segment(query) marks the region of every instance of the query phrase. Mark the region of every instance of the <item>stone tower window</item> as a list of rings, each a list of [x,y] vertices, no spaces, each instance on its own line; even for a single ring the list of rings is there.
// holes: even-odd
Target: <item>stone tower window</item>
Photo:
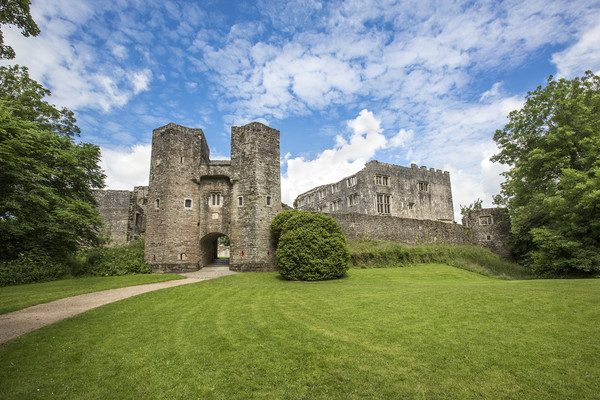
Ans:
[[[159,208],[160,204],[160,200],[158,199],[156,199],[155,202],[155,209],[159,209],[160,207]]]
[[[428,182],[419,182],[418,185],[419,190],[422,191],[427,191],[429,190],[429,186]]]
[[[238,198],[238,205],[239,207],[243,206],[243,197],[241,196],[239,197]]]
[[[339,182],[334,184],[331,187],[331,192],[332,194],[336,193],[340,191],[340,184]]]
[[[178,256],[178,260],[181,261],[186,260],[186,254],[184,253],[179,253]]]
[[[219,193],[211,193],[209,200],[209,206],[218,207],[222,206],[221,205],[221,194]]]
[[[481,216],[480,215],[479,220],[480,225],[492,225],[492,217],[490,216]]]
[[[409,210],[413,210],[415,205],[415,203],[409,203],[408,206]]]
[[[382,194],[377,194],[377,213],[387,215],[391,213],[390,200],[390,195]]]
[[[192,209],[193,204],[192,199],[186,198],[184,201],[184,208],[187,209]]]
[[[271,196],[267,196],[266,199],[266,204],[267,206],[271,206]]]
[[[376,185],[389,186],[389,177],[384,175],[375,175],[375,181]]]

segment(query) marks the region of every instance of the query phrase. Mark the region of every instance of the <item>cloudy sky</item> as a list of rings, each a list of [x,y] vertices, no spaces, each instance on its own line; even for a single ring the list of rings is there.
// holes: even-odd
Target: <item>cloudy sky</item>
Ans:
[[[23,38],[17,29],[2,26],[6,42],[14,47],[18,57],[11,62],[29,66],[31,76],[53,91],[49,102],[75,110],[84,140],[101,146],[108,189],[127,189],[148,183],[151,131],[170,122],[204,130],[214,159],[230,158],[230,127],[257,120],[281,131],[282,186],[284,202],[291,204],[295,196],[317,185],[334,182],[361,169],[371,159],[408,166],[412,163],[447,170],[451,173],[455,209],[480,197],[488,207],[499,188],[501,167],[488,161],[497,150],[492,138],[495,130],[503,127],[509,112],[520,107],[527,92],[545,83],[549,75],[571,78],[590,70],[600,73],[600,0],[523,1],[408,1],[374,0],[328,1],[306,0],[279,1],[49,0],[32,0],[32,14],[42,32],[35,38]]]

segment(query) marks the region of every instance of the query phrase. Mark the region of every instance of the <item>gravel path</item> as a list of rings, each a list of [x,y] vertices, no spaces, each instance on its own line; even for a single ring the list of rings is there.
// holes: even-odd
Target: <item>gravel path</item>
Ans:
[[[6,314],[0,315],[0,344],[39,328],[97,307],[140,294],[161,289],[199,282],[204,280],[237,273],[225,267],[208,267],[196,272],[181,274],[188,278],[164,282],[113,289],[79,295],[57,300],[49,303],[41,304]]]

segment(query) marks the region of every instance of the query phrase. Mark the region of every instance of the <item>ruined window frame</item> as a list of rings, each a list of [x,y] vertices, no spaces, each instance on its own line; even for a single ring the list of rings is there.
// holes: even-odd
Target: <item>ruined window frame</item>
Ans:
[[[389,183],[390,179],[388,175],[378,174],[376,174],[375,177],[375,183],[376,185],[385,186],[389,186]]]
[[[429,183],[424,181],[420,181],[422,182],[418,182],[418,187],[420,192],[421,191],[428,192],[429,190]]]
[[[380,215],[391,215],[391,195],[383,193],[377,193],[376,196],[376,205],[377,213]]]
[[[346,197],[346,203],[348,207],[358,205],[359,201],[359,198],[357,193],[354,193]]]
[[[193,200],[190,198],[185,198],[184,201],[184,209],[188,210],[192,210],[193,208]],[[189,207],[187,204],[189,201]]]
[[[409,202],[408,205],[408,209],[410,210],[414,210],[415,204],[414,202]]]
[[[346,186],[349,187],[355,186],[357,183],[357,179],[356,175],[348,178],[347,178],[346,182]]]
[[[493,225],[493,220],[491,215],[482,215],[484,216],[479,216],[479,224],[482,225]]]

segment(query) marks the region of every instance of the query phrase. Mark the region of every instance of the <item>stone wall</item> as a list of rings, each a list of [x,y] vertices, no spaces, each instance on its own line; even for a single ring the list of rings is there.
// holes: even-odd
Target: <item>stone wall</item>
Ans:
[[[354,213],[327,213],[339,223],[348,240],[365,238],[377,240],[387,240],[410,244],[435,243],[448,243],[467,244],[472,243],[472,237],[470,229],[454,223],[387,216],[377,216]]]
[[[105,224],[105,229],[104,234],[110,234],[111,240],[111,245],[118,245],[125,244],[127,240],[130,202],[131,192],[127,190],[94,190],[93,194],[98,206],[99,213]]]
[[[463,217],[463,225],[471,229],[474,243],[484,247],[506,259],[510,260],[514,259],[509,249],[508,242],[510,235],[510,220],[508,210],[504,208],[484,208],[477,210],[472,210],[467,216]]]

